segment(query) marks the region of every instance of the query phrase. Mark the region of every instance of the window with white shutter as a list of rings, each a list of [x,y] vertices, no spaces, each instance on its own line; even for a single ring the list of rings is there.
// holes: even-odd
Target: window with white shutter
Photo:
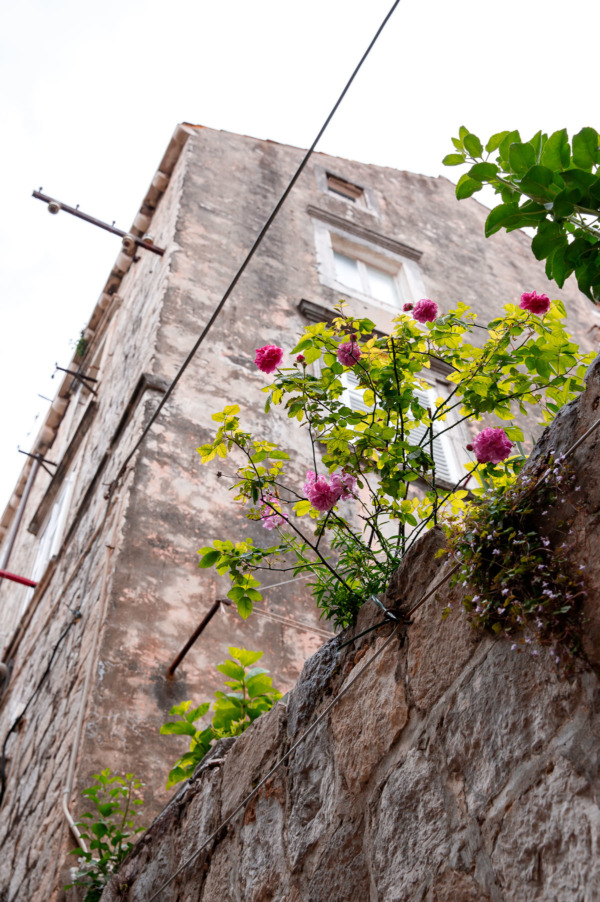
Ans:
[[[465,473],[457,455],[452,437],[452,431],[437,435],[450,425],[452,414],[448,414],[444,421],[438,420],[434,425],[433,455],[436,471],[436,480],[453,486]],[[359,379],[351,369],[342,373],[341,380],[344,390],[341,400],[354,411],[361,412],[368,412],[373,409],[364,404],[364,389],[359,388]],[[417,389],[415,393],[421,406],[434,412],[436,408],[436,400],[446,394],[441,388]],[[410,444],[420,444],[425,438],[428,427],[423,424],[410,431]],[[429,436],[424,447],[429,454]]]

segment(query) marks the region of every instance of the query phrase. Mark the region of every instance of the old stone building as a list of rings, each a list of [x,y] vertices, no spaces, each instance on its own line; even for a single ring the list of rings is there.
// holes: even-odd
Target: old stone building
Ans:
[[[236,400],[247,423],[256,424],[264,403],[264,378],[253,365],[254,349],[272,342],[291,349],[307,322],[325,319],[341,297],[385,332],[403,302],[431,296],[445,310],[462,299],[486,318],[527,289],[557,294],[530,253],[528,238],[519,233],[483,238],[486,209],[473,200],[458,205],[451,182],[315,154],[203,346],[110,497],[105,497],[145,425],[303,155],[299,149],[185,124],[177,128],[132,226],[132,236],[150,235],[164,256],[128,244],[120,251],[85,332],[87,347],[69,366],[95,382],[66,375],[32,450],[59,463],[53,476],[29,458],[1,521],[0,568],[33,579],[34,589],[2,579],[0,586],[0,640],[3,652],[0,742],[4,742],[0,877],[0,900],[61,898],[68,850],[74,847],[69,818],[81,812],[79,793],[98,769],[131,770],[145,781],[148,816],[158,813],[169,797],[162,787],[178,749],[157,731],[172,704],[188,698],[206,700],[221,683],[214,666],[232,645],[261,649],[280,689],[291,689],[305,660],[329,636],[301,580],[273,587],[248,622],[230,610],[220,609],[171,680],[166,668],[227,584],[197,566],[197,549],[216,538],[264,537],[260,525],[246,522],[213,468],[202,468],[196,448],[213,434],[211,413]],[[586,351],[597,344],[600,318],[571,283],[560,294],[567,304],[571,329]],[[305,434],[272,412],[264,423],[270,439],[295,450],[299,481],[305,473],[309,449]],[[461,445],[447,443],[442,452],[450,476],[461,470]],[[443,391],[442,372],[435,387]]]

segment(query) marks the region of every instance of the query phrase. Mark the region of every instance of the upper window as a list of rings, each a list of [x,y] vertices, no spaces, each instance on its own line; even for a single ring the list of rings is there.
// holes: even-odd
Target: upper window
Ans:
[[[328,192],[342,197],[351,202],[364,206],[365,204],[365,193],[363,188],[334,175],[330,173],[326,173],[326,183]]]
[[[417,261],[421,253],[384,236],[312,207],[308,210],[313,216],[319,273],[321,282],[338,293],[372,305],[384,308],[394,315],[400,312],[405,302],[414,302],[427,294]]]

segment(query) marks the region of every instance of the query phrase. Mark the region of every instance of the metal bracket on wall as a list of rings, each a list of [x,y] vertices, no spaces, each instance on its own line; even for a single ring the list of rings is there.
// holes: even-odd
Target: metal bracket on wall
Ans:
[[[97,383],[98,380],[77,371],[70,370],[70,369],[61,367],[57,364],[55,364],[55,371],[61,371],[72,376],[88,389],[91,393],[95,395],[97,394],[94,388],[89,383]]]
[[[40,454],[34,454],[23,450],[18,447],[18,452],[33,459],[38,461],[38,462],[42,467],[51,477],[54,475],[52,471],[48,469],[48,466],[58,467],[58,464],[45,458]]]
[[[160,256],[164,256],[165,250],[154,245],[149,235],[144,238],[140,238],[114,226],[114,222],[109,224],[79,210],[78,206],[74,208],[44,194],[39,191],[32,191],[33,197],[47,203],[49,212],[56,214],[61,210],[120,237],[136,245]]]

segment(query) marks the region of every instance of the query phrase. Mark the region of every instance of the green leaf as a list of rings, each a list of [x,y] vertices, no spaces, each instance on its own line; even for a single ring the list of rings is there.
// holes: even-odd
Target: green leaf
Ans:
[[[539,165],[533,165],[526,173],[521,180],[520,186],[522,191],[534,199],[544,202],[551,201],[556,190],[552,191],[549,188],[553,181],[553,172],[546,167]]]
[[[456,187],[456,197],[460,200],[468,198],[478,191],[483,187],[482,183],[470,178],[468,174],[464,174],[459,180]]]
[[[217,670],[223,673],[227,676],[237,680],[243,680],[245,676],[245,672],[244,667],[241,666],[232,661],[227,660],[217,665]]]
[[[498,172],[498,166],[490,162],[480,162],[473,165],[467,174],[473,179],[477,181],[483,182],[494,178]]]
[[[570,151],[568,141],[568,134],[566,129],[562,129],[552,134],[542,149],[541,164],[549,168],[554,171],[559,171],[568,167],[570,160]]]
[[[521,141],[519,132],[515,130],[506,133],[500,142],[498,150],[500,157],[503,161],[508,161],[509,157],[510,147],[513,143],[518,143]]]
[[[469,133],[463,139],[463,144],[465,148],[472,157],[480,157],[483,153],[483,147],[481,141],[476,135]]]
[[[237,601],[237,608],[239,613],[241,617],[245,620],[249,617],[252,612],[253,608],[253,604],[250,598],[246,594],[242,598]]]
[[[518,175],[522,175],[535,164],[535,152],[533,147],[527,143],[512,143],[509,149],[509,163],[514,172]]]
[[[486,145],[485,149],[489,154],[495,151],[499,148],[500,144],[505,137],[511,133],[508,131],[502,131],[491,136]]]
[[[188,722],[192,723],[201,718],[207,713],[210,707],[210,703],[207,702],[200,705],[196,708],[186,713],[185,717]]]
[[[230,599],[236,603],[244,596],[245,592],[244,588],[240,586],[235,586],[228,591],[227,595]]]
[[[213,549],[207,553],[203,556],[199,563],[199,568],[208,568],[216,565],[217,561],[221,558],[221,552],[215,549]]]
[[[272,678],[264,674],[257,674],[246,681],[246,687],[250,698],[265,694],[267,692],[272,688]]]
[[[259,651],[255,651],[234,647],[229,647],[228,649],[231,656],[240,662],[243,667],[249,667],[263,657],[263,652]]]
[[[298,502],[293,505],[293,509],[297,516],[303,516],[309,512],[312,506],[310,501],[306,500],[303,500]]]
[[[321,357],[322,352],[320,348],[310,347],[304,353],[305,359],[307,364],[313,363]]]
[[[268,455],[271,460],[289,460],[289,454],[283,451],[275,449],[275,450],[270,451]]]
[[[464,154],[453,153],[445,156],[442,161],[442,165],[451,166],[459,165],[465,162],[466,158]]]
[[[488,238],[493,234],[498,231],[504,226],[506,222],[511,221],[518,215],[518,203],[512,203],[499,205],[492,209],[486,220],[485,227],[485,234]]]
[[[160,727],[160,734],[167,735],[182,735],[195,736],[196,732],[194,725],[186,721],[180,721],[176,722],[167,722]]]
[[[594,165],[600,161],[600,156],[598,146],[598,134],[595,129],[589,127],[585,127],[573,137],[573,162],[576,167],[590,171]]]

